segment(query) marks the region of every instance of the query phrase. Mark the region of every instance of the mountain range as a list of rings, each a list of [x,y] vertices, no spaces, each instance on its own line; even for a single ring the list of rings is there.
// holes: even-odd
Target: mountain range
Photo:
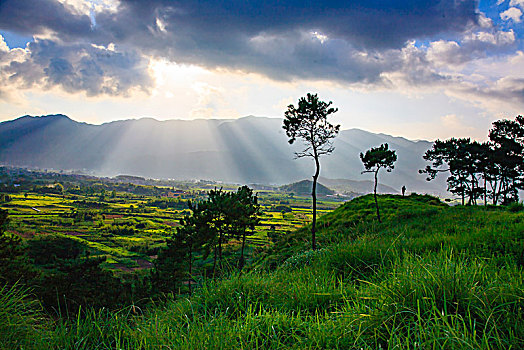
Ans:
[[[124,120],[95,125],[75,121],[64,115],[26,116],[0,123],[0,163],[14,166],[63,170],[75,170],[98,175],[111,176],[127,174],[152,178],[187,179],[208,179],[239,183],[283,184],[311,178],[314,171],[314,162],[309,158],[294,159],[294,152],[299,151],[303,145],[297,141],[291,146],[282,127],[282,119],[250,116],[237,119],[225,120],[209,119],[160,121],[150,118]],[[361,174],[363,167],[359,157],[360,152],[387,142],[392,150],[396,150],[398,159],[392,172],[379,174],[379,182],[397,191],[404,185],[411,191],[445,194],[445,179],[441,178],[431,182],[425,181],[425,176],[418,174],[418,170],[424,168],[426,164],[421,155],[433,144],[427,141],[414,141],[383,134],[376,134],[358,129],[340,130],[334,142],[335,150],[332,154],[321,158],[321,175],[328,180],[334,178],[339,186],[346,184],[349,189],[358,184],[371,189],[372,174]],[[329,181],[322,181],[327,186]]]

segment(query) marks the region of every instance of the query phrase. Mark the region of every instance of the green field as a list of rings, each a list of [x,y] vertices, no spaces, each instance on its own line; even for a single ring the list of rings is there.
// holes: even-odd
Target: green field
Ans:
[[[39,235],[54,234],[74,240],[89,248],[90,257],[106,257],[105,268],[127,272],[151,267],[159,249],[165,245],[165,240],[172,235],[182,217],[190,213],[189,209],[160,208],[150,202],[156,200],[163,200],[162,196],[138,195],[127,192],[115,192],[112,197],[106,196],[101,200],[99,193],[89,195],[75,194],[42,194],[26,191],[22,193],[12,193],[8,202],[0,203],[0,208],[8,210],[11,220],[8,232],[29,240]],[[266,247],[272,244],[271,239],[289,233],[311,221],[311,211],[308,207],[310,200],[305,197],[298,197],[272,191],[259,196],[263,212],[260,222],[256,229],[247,239],[249,245],[255,247]],[[205,189],[194,187],[184,195],[184,200],[200,200]],[[326,214],[340,203],[320,200],[318,215]],[[286,207],[287,212],[282,212],[280,207]],[[231,241],[230,245],[235,246],[237,242]]]

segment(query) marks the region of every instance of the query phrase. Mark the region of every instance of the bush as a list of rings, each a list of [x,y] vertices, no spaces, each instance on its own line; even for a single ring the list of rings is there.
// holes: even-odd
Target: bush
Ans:
[[[524,211],[524,203],[522,202],[513,202],[507,206],[507,210],[511,212],[519,212]]]

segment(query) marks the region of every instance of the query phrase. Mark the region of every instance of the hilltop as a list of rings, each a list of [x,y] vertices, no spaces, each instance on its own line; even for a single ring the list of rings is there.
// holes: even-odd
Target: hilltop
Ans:
[[[293,193],[297,195],[311,195],[312,184],[312,180],[304,180],[290,184],[279,187],[283,192]],[[335,191],[332,190],[320,183],[317,183],[317,196],[323,196],[334,195]]]
[[[95,348],[150,349],[165,346],[180,349],[237,349],[241,348],[286,349],[304,349],[451,348],[500,349],[524,347],[524,319],[522,312],[524,297],[523,259],[524,255],[524,213],[522,205],[515,205],[508,208],[465,206],[450,207],[431,196],[413,195],[408,196],[384,195],[379,197],[385,222],[379,224],[374,217],[372,196],[358,197],[319,219],[317,236],[321,250],[309,251],[309,232],[307,227],[281,237],[252,270],[241,275],[233,274],[220,280],[204,282],[192,297],[184,297],[144,311],[128,308],[118,313],[102,312],[86,314],[86,318],[58,322],[54,328],[36,328],[43,324],[27,318],[31,328],[19,328],[18,339],[39,344],[45,342],[47,347],[87,349]]]

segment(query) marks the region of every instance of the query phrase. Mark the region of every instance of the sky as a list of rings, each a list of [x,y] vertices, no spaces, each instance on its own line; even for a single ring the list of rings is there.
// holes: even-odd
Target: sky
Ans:
[[[492,121],[503,118],[511,119],[524,112],[524,0],[439,0],[351,0],[316,1],[302,0],[182,0],[0,0],[0,122],[24,115],[65,114],[77,121],[97,124],[124,119],[150,117],[157,119],[238,118],[249,115],[283,118],[286,107],[311,91],[340,109],[331,119],[344,129],[355,128],[414,139],[442,139],[456,136],[485,140]]]

